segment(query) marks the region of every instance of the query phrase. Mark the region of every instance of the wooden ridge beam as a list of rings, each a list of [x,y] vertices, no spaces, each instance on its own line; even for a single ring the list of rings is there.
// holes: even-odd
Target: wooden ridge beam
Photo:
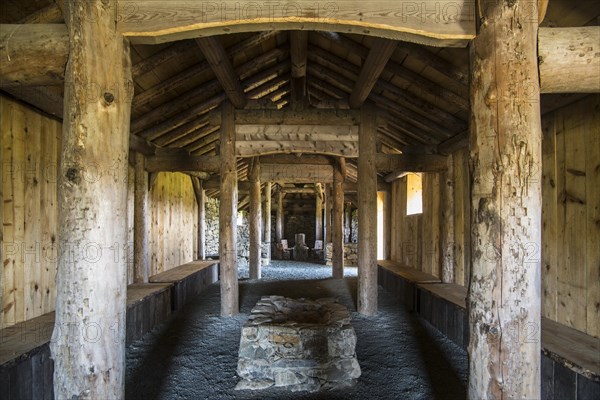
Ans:
[[[356,81],[348,101],[350,108],[360,108],[369,95],[395,49],[397,42],[385,39],[377,39],[371,48]]]
[[[236,108],[242,108],[247,104],[247,99],[241,86],[240,79],[236,73],[230,60],[223,46],[217,37],[201,37],[196,39],[196,42],[202,51],[215,75],[221,84],[228,98]]]
[[[260,158],[261,164],[307,164],[330,165],[331,163],[331,158],[323,155],[301,154],[303,155],[293,154],[280,154],[276,155],[261,156]]]

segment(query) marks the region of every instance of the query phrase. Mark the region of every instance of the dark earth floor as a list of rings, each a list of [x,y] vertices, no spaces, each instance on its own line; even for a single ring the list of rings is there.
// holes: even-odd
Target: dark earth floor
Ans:
[[[347,268],[345,280],[331,280],[331,267],[313,264],[293,262],[275,262],[270,266],[263,268],[263,279],[259,281],[244,279],[248,271],[240,270],[240,295],[241,315],[230,318],[220,318],[219,287],[216,283],[168,321],[127,347],[127,399],[265,399],[463,399],[466,395],[467,354],[426,323],[397,304],[396,298],[379,287],[379,314],[375,317],[365,317],[356,313],[356,268]],[[236,374],[237,358],[241,329],[251,309],[262,295],[281,295],[294,298],[307,298],[334,297],[351,310],[358,341],[357,356],[363,373],[354,387],[318,393],[288,392],[277,388],[258,391],[234,391],[239,379]]]

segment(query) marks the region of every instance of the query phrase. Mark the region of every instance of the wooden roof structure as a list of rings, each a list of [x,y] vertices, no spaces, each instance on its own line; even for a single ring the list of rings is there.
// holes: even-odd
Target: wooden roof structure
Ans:
[[[466,144],[469,109],[468,49],[464,47],[434,47],[358,34],[323,31],[271,31],[243,32],[156,44],[131,43],[131,52],[133,80],[130,147],[149,156],[148,163],[156,170],[182,170],[181,157],[192,157],[218,155],[219,122],[213,113],[225,99],[231,99],[236,108],[250,110],[280,110],[283,116],[286,112],[323,110],[321,123],[326,122],[330,111],[353,109],[367,99],[375,103],[380,112],[377,140],[378,153],[413,154],[422,170],[437,170],[440,160],[424,160],[417,156],[449,152]],[[249,156],[279,152],[348,154],[343,151],[358,138],[334,125],[339,123],[333,120],[317,129],[306,126],[290,130],[280,126],[283,121],[276,121],[270,126],[245,126],[237,128],[237,139],[247,146],[245,154]],[[63,75],[55,70],[36,86],[29,83],[1,82],[4,91],[62,119]],[[51,0],[6,1],[0,16],[0,24],[38,23],[62,25],[64,21],[59,5]],[[596,23],[594,2],[560,2],[551,2],[543,26],[582,26]],[[384,161],[378,168],[382,187],[386,176],[389,182],[406,168]],[[545,108],[552,109],[575,99],[577,95],[546,95]],[[351,185],[357,181],[357,159],[348,158],[347,180]],[[243,181],[247,179],[248,163],[245,157],[238,160],[238,178]],[[341,133],[349,135],[344,144],[335,140]],[[216,188],[208,191],[209,197],[219,194]]]

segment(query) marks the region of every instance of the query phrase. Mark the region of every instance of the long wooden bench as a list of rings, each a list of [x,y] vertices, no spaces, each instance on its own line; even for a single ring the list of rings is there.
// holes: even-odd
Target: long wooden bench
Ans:
[[[542,399],[600,399],[600,339],[591,336],[543,317],[541,323],[542,352],[541,356],[542,392]],[[380,260],[378,276],[380,285],[395,295],[410,309],[415,311],[423,318],[457,344],[466,350],[469,342],[469,331],[466,299],[468,291],[466,287],[455,284],[444,284],[435,278],[435,282],[425,282],[429,275],[388,260]]]
[[[584,333],[546,318],[541,318],[541,330],[542,352],[541,356],[542,392],[542,399],[600,399],[600,340]],[[468,317],[466,313],[466,307],[467,287],[455,284],[438,284],[418,284],[418,302],[417,311],[420,315],[457,344],[466,350],[468,346],[469,336]]]
[[[195,297],[211,284],[218,281],[218,261],[193,261],[186,264],[170,269],[166,271],[150,277],[149,281],[155,283],[169,283],[174,285],[171,291],[171,304],[173,312],[179,310],[188,302]]]
[[[410,310],[416,310],[416,296],[417,292],[416,288],[419,283],[439,283],[440,279],[434,276],[412,268],[401,265],[400,263],[388,260],[378,260],[378,284],[388,291],[397,294],[400,302]]]
[[[53,362],[50,358],[50,350],[49,345],[55,325],[55,313],[51,312],[24,322],[0,330],[0,399],[53,399]],[[127,342],[141,338],[141,336],[169,318],[171,314],[171,293],[172,283],[129,285],[127,291],[126,334]]]

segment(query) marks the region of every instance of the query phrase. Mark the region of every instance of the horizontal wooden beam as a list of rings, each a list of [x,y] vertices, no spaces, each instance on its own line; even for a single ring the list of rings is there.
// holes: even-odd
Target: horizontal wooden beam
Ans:
[[[235,115],[235,123],[241,125],[341,125],[346,126],[351,125],[358,125],[360,121],[360,114],[354,110],[300,110],[296,111],[292,110],[236,110]],[[211,113],[211,124],[220,125],[220,119],[218,113]]]
[[[469,132],[465,131],[458,134],[440,143],[437,147],[437,152],[441,154],[450,154],[460,149],[468,146],[469,136]]]
[[[340,31],[441,46],[465,46],[475,35],[475,14],[473,1],[467,0],[440,0],[434,5],[418,2],[392,3],[388,0],[348,1],[329,3],[316,3],[311,0],[297,0],[291,5],[287,3],[241,3],[236,0],[223,0],[219,2],[194,4],[186,0],[156,1],[142,2],[138,0],[120,0],[118,4],[117,28],[133,43],[154,44],[213,35],[268,30],[303,30]]]
[[[251,157],[272,154],[284,153],[323,154],[353,158],[358,157],[358,143],[354,141],[310,141],[302,140],[292,141],[282,140],[278,141],[265,140],[261,141],[236,141],[236,154],[241,157]]]
[[[309,141],[358,141],[358,126],[332,125],[236,125],[236,141],[256,141],[273,140],[296,141],[300,140]]]
[[[290,194],[309,194],[314,195],[315,191],[314,187],[293,188],[289,188],[285,187],[281,189],[282,194],[283,193]]]
[[[591,26],[589,27],[565,28],[546,28],[540,27],[538,31],[538,55],[541,93],[600,93],[600,26]],[[527,96],[538,91],[525,87],[528,82],[524,82],[516,93],[517,96]]]
[[[164,156],[154,156],[146,158],[146,170],[149,172],[163,172],[168,171],[173,172],[177,171],[181,172],[188,171],[202,171],[212,173],[219,173],[221,164],[220,157],[218,156],[181,156],[177,155],[173,156],[168,155]]]
[[[332,164],[332,159],[328,156],[308,154],[279,154],[275,155],[261,156],[260,159],[261,164],[309,164],[328,165]]]
[[[220,179],[218,178],[211,178],[204,181],[203,182],[203,188],[206,190],[220,190],[221,188],[220,183]],[[237,181],[238,188],[238,192],[248,192],[250,189],[250,182],[248,181]]]
[[[382,154],[377,154],[376,163],[378,171],[423,172],[436,172],[445,170],[447,166],[446,161],[448,157],[441,155],[419,154]],[[386,176],[386,182],[391,182],[389,181]]]
[[[66,25],[62,24],[32,24],[14,25],[0,24],[0,87],[23,86],[36,86],[59,85],[63,84],[65,68],[69,50],[69,37]]]
[[[269,181],[281,183],[333,183],[333,165],[305,165],[299,166],[295,164],[261,164],[260,179],[262,181]]]

